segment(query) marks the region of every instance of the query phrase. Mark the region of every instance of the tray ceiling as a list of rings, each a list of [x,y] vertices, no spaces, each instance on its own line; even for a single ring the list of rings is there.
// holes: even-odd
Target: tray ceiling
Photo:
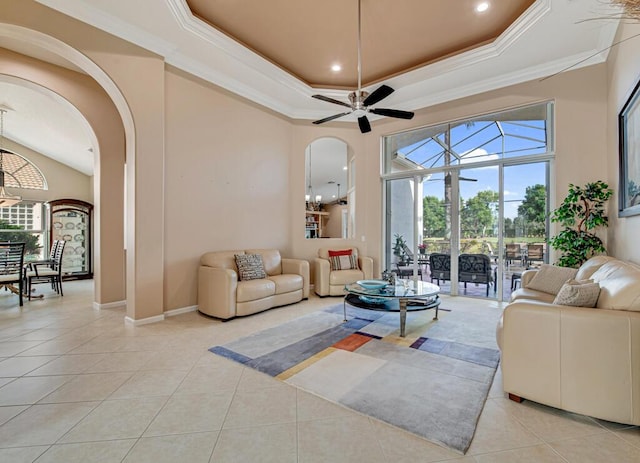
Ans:
[[[207,23],[313,87],[357,88],[358,0],[272,0],[217,1],[209,0],[186,0],[191,12]],[[365,86],[491,42],[501,35],[535,0],[491,1],[486,12],[475,11],[480,0],[362,0],[362,79]],[[330,69],[336,63],[343,69],[337,73]]]

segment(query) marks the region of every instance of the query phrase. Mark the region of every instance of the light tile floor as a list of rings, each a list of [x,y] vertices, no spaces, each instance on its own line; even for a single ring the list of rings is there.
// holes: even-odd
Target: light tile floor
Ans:
[[[612,462],[623,463],[640,462],[640,429],[570,414],[527,401],[519,405],[506,399],[501,387],[499,370],[480,419],[472,445],[464,457],[408,433],[346,409],[207,352],[208,348],[342,301],[338,298],[319,298],[224,323],[193,312],[173,317],[159,323],[137,327],[125,326],[123,310],[93,310],[92,305],[92,281],[65,282],[65,297],[44,290],[46,299],[27,302],[21,310],[14,295],[0,291],[0,462],[36,462],[154,462],[223,463],[264,462],[381,462],[405,463],[446,461],[473,463],[505,462],[566,463]],[[471,304],[480,308],[497,302],[465,298],[443,299],[443,305]]]

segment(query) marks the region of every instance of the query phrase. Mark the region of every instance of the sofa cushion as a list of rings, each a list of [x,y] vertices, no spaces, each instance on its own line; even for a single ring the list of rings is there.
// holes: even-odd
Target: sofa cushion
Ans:
[[[338,285],[344,285],[353,283],[364,278],[364,273],[360,270],[340,270],[338,271],[332,271],[329,276],[329,284],[333,286]]]
[[[240,254],[235,256],[238,272],[239,280],[242,281],[246,280],[263,279],[267,277],[264,267],[262,257],[260,254]]]
[[[602,255],[598,255],[600,256],[595,256],[589,259],[580,266],[577,273],[575,277],[576,280],[583,280],[590,279],[595,272],[603,265],[614,258],[610,256]]]
[[[236,293],[236,300],[238,303],[251,301],[275,295],[276,285],[274,281],[264,278],[266,279],[259,279],[240,281],[238,283]]]
[[[578,270],[573,268],[562,267],[546,264],[542,264],[540,269],[527,285],[528,288],[555,295],[557,295],[564,283],[570,279],[575,278]]]
[[[578,307],[595,307],[597,302],[600,290],[600,285],[592,280],[575,280],[573,279],[566,282],[559,291],[553,302],[554,304]]]
[[[278,275],[270,276],[267,278],[275,283],[275,294],[281,294],[303,289],[303,280],[302,276],[295,274],[282,274]]]
[[[640,268],[632,264],[623,262],[616,259],[604,264],[592,275],[592,279],[600,284],[600,294],[596,307],[617,310],[621,310],[640,311]]]

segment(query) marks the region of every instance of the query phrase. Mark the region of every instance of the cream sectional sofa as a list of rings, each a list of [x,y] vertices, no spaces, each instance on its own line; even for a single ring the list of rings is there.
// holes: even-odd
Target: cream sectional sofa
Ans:
[[[309,297],[309,263],[305,260],[282,258],[278,250],[268,249],[248,249],[244,250],[210,252],[203,255],[200,260],[198,287],[198,311],[217,318],[225,319],[252,314],[272,308],[298,302]],[[240,282],[235,258],[235,254],[261,254],[267,278],[241,281]]]
[[[514,292],[497,329],[497,336],[502,355],[503,387],[513,400],[519,401],[523,398],[565,410],[615,422],[640,425],[640,267],[606,256],[597,256],[584,263],[577,272],[576,279],[592,279],[600,284],[600,292],[595,308],[573,307],[552,304],[556,296],[527,288],[536,271],[525,271],[522,276],[522,288]]]

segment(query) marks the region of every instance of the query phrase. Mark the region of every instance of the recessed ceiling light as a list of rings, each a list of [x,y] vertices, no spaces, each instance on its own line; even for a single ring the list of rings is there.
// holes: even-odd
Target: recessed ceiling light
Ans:
[[[341,71],[342,68],[340,64],[334,64],[331,66],[331,70],[334,72],[338,72]]]
[[[489,7],[489,3],[487,2],[480,2],[476,7],[476,11],[480,13],[485,12]]]
[[[343,170],[346,170],[344,171],[348,170],[348,167],[347,166],[343,166]]]

